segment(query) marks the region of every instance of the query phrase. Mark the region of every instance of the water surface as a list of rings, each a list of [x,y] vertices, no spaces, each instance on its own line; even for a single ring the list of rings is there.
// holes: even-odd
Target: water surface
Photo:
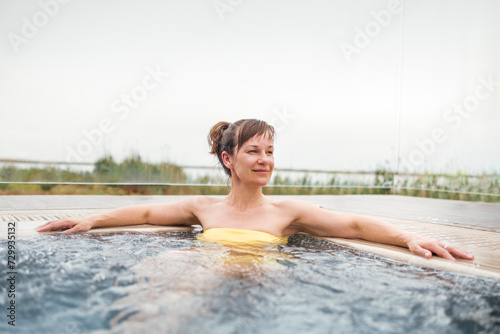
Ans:
[[[304,236],[291,236],[289,245],[254,251],[258,261],[251,262],[247,253],[210,243],[195,239],[200,230],[189,232],[175,232],[152,234],[71,235],[37,236],[18,240],[17,287],[16,301],[17,309],[16,328],[9,327],[5,318],[0,324],[0,332],[7,333],[272,333],[485,333],[500,333],[500,284],[496,281],[414,266],[368,254]],[[6,285],[1,283],[0,306],[4,311],[8,302]],[[1,253],[6,254],[6,241],[1,241]],[[7,258],[1,258],[2,268],[6,268]],[[6,271],[2,270],[2,283],[6,281]]]

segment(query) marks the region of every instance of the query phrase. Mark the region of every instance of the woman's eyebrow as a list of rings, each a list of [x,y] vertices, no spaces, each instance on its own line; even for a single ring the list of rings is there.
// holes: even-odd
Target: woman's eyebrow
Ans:
[[[251,148],[258,148],[261,146],[257,145],[248,145],[245,147],[246,149]],[[268,148],[274,148],[274,147],[273,145],[270,145],[266,148],[270,149]]]

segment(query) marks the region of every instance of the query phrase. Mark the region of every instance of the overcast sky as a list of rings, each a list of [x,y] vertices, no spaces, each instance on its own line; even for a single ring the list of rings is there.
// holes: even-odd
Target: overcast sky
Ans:
[[[399,155],[399,170],[434,171],[500,172],[500,20],[500,0],[416,1],[403,1],[261,0],[182,0],[20,1],[8,0],[0,2],[0,140],[0,158],[69,161],[93,161],[108,152],[118,160],[136,152],[149,161],[169,161],[184,165],[214,165],[205,139],[211,127],[220,120],[235,121],[241,118],[260,118],[274,124],[278,130],[276,145],[276,167],[333,170],[372,170],[381,166],[394,169]]]

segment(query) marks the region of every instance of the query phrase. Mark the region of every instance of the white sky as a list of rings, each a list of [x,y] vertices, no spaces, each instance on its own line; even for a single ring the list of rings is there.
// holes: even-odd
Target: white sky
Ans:
[[[395,168],[399,137],[399,155],[413,171],[435,171],[500,172],[500,86],[481,87],[480,77],[500,83],[500,2],[495,0],[405,1],[403,43],[400,49],[401,13],[384,16],[394,1],[262,0],[242,1],[217,0],[163,1],[159,0],[71,1],[63,5],[55,0],[25,1],[0,1],[0,158],[15,158],[66,161],[72,149],[85,161],[94,161],[108,151],[119,161],[134,152],[151,161],[167,160],[184,165],[213,165],[215,161],[207,152],[206,136],[211,126],[220,120],[235,121],[241,118],[260,118],[274,124],[279,130],[276,145],[276,167],[334,170],[373,170],[379,166]],[[148,68],[170,73],[143,96],[124,118],[123,94],[140,93],[143,82],[148,75]],[[448,109],[467,100],[472,103],[477,89],[483,96],[469,114],[446,113]],[[103,119],[113,129],[91,144],[83,133],[98,129]],[[398,138],[397,123],[400,50],[402,62],[400,133]],[[360,46],[348,61],[340,46],[347,45]],[[372,28],[366,47],[360,44],[359,32]],[[428,144],[435,129],[441,129],[442,143]],[[213,4],[224,4],[232,10],[218,12]],[[426,154],[414,141],[428,142]],[[284,122],[277,114],[291,114]],[[379,24],[372,13],[379,13]]]

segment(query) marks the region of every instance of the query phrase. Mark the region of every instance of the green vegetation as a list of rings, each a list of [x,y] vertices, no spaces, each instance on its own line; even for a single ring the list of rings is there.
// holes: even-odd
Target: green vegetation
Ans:
[[[35,194],[77,194],[120,195],[137,194],[160,195],[226,195],[230,189],[225,178],[214,179],[207,175],[194,178],[188,176],[182,167],[169,163],[151,163],[143,161],[140,156],[134,155],[118,163],[110,156],[106,156],[95,162],[92,171],[73,171],[52,166],[46,167],[18,168],[14,166],[5,166],[0,168],[0,181],[9,183],[0,183],[0,195]],[[361,179],[359,174],[354,173],[349,176],[340,173],[332,175],[326,182],[313,181],[313,176],[307,173],[296,179],[292,179],[288,176],[284,177],[277,171],[270,185],[264,188],[264,193],[270,195],[312,195],[387,194],[486,202],[500,202],[500,176],[496,174],[472,176],[461,173],[455,174],[436,174],[426,173],[421,175],[409,174],[395,174],[380,167],[372,174],[363,174]],[[147,185],[134,185],[140,182]],[[118,183],[136,183],[134,184],[116,184]]]
[[[379,169],[374,172],[371,182],[350,182],[335,175],[326,183],[314,182],[307,176],[294,181],[287,178],[282,178],[276,174],[271,187],[264,188],[265,194],[284,195],[318,195],[322,194],[339,195],[385,194],[411,196],[469,201],[500,202],[500,176],[496,174],[489,175],[485,174],[476,176],[467,175],[462,173],[451,174],[436,174],[428,173],[417,175],[400,174],[396,175],[388,170]],[[396,178],[396,187],[392,186]]]

